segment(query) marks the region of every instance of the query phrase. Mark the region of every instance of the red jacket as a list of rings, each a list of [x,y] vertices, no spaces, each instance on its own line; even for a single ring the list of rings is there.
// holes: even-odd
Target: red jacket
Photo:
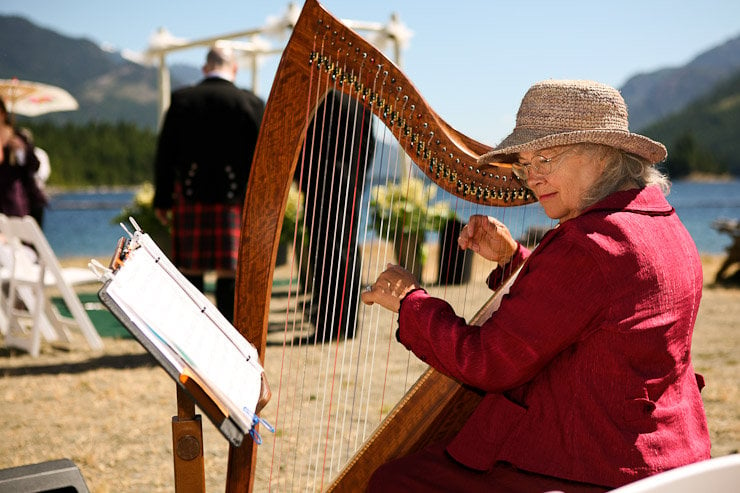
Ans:
[[[466,324],[447,303],[420,290],[408,294],[400,309],[399,340],[420,358],[447,375],[485,391],[486,396],[448,448],[448,452],[460,462],[474,469],[487,470],[497,461],[505,461],[525,470],[567,479],[615,487],[658,472],[710,457],[710,443],[700,391],[703,379],[694,373],[690,357],[691,339],[702,291],[702,268],[694,242],[657,187],[615,193],[548,233],[532,254],[521,247],[512,261],[513,265],[528,260],[496,314],[479,328]]]

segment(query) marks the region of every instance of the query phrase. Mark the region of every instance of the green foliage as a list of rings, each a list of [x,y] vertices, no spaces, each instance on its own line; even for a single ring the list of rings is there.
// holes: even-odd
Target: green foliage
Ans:
[[[301,234],[304,211],[304,199],[303,195],[298,189],[294,182],[290,188],[283,221],[281,231],[279,242],[286,245],[293,241],[296,234],[296,224],[298,224],[298,238]]]
[[[678,178],[694,172],[713,174],[729,173],[740,176],[740,101],[740,72],[721,83],[706,95],[679,112],[639,132],[666,144],[668,150],[667,169],[672,178]]]
[[[71,124],[57,125],[53,123],[19,119],[17,125],[30,127],[34,135],[36,145],[40,146],[49,154],[52,171],[48,185],[62,187],[89,187],[135,185],[153,180],[153,164],[157,135],[152,130],[140,128],[130,123],[88,123],[84,125]]]
[[[672,146],[670,146],[671,151],[667,161],[667,170],[670,176],[674,179],[685,177],[693,173],[721,174],[727,171],[726,168],[719,164],[715,158],[713,153],[699,144],[693,133],[687,132],[676,139]]]
[[[436,188],[430,185],[424,185],[423,181],[417,178],[413,178],[397,183],[372,187],[370,203],[373,215],[373,227],[381,236],[385,236],[390,232],[390,237],[396,237],[395,231],[406,233],[419,234],[430,232],[438,232],[444,225],[446,220],[455,216],[446,202],[433,203],[436,196]]]
[[[393,240],[397,258],[401,264],[410,269],[419,278],[427,256],[424,239],[427,232],[439,232],[444,226],[447,220],[455,218],[455,214],[446,202],[435,202],[437,188],[431,185],[425,185],[421,179],[411,178],[397,183],[375,186],[371,192],[370,204],[373,227],[381,238],[388,238]],[[411,266],[406,264],[412,262]]]
[[[169,229],[162,225],[156,217],[152,204],[154,196],[154,186],[148,182],[144,182],[138,189],[133,198],[132,203],[123,208],[119,214],[111,220],[111,224],[117,224],[122,222],[127,224],[129,217],[133,217],[142,229],[143,231],[153,233],[161,230],[169,235]]]

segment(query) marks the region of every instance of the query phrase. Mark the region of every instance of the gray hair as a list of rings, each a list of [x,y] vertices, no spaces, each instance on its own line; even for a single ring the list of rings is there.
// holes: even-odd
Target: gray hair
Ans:
[[[580,206],[584,209],[590,206],[617,191],[629,188],[643,188],[653,185],[660,187],[665,196],[670,192],[670,183],[669,178],[649,162],[648,160],[614,147],[597,144],[585,143],[573,145],[581,152],[591,153],[595,159],[603,160],[606,164],[603,173],[595,185],[582,196]]]

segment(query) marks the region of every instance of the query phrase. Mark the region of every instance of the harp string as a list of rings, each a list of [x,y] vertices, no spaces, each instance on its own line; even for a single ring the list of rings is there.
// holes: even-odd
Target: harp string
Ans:
[[[288,402],[296,402],[299,386],[293,385],[288,386],[287,376],[292,374],[293,366],[297,361],[295,352],[286,350],[292,346],[297,330],[297,315],[300,303],[292,298],[297,291],[294,283],[303,261],[303,250],[299,250],[300,257],[296,260],[296,246],[300,228],[305,228],[305,215],[300,225],[297,214],[293,234],[294,241],[291,249],[287,299],[283,324],[283,330],[281,358],[279,370],[277,392],[274,399],[276,408],[274,421],[276,428],[294,429],[296,413],[291,411],[287,417],[283,417],[283,409],[285,405],[285,393],[290,395]],[[283,447],[287,441],[281,440],[273,440],[268,470],[267,485],[269,489],[273,486],[277,473],[276,467],[283,463]],[[315,78],[312,64],[307,94],[309,99],[305,103],[305,122],[310,118],[312,86]],[[305,145],[301,150],[299,159],[302,163],[306,161],[306,150]],[[294,451],[291,463],[295,464],[297,460],[298,447],[293,447]],[[258,472],[266,469],[262,465],[265,461],[258,458]],[[297,410],[297,422],[300,423],[302,408]],[[300,380],[305,383],[305,373],[298,372]],[[303,179],[304,167],[300,166],[300,175],[299,180]],[[303,206],[299,203],[296,210]],[[315,36],[313,50],[315,52]],[[287,392],[283,392],[287,385]],[[304,133],[303,140],[307,139]],[[288,359],[286,369],[286,356]],[[287,427],[282,423],[287,422]]]
[[[350,228],[346,238],[347,244],[346,255],[344,259],[340,258],[336,260],[344,263],[344,273],[341,287],[337,284],[341,281],[338,274],[335,278],[331,272],[334,266],[334,259],[329,263],[330,277],[335,283],[334,290],[341,294],[341,301],[331,307],[334,312],[329,321],[333,331],[329,336],[334,336],[333,332],[334,326],[334,317],[338,316],[337,326],[339,330],[336,335],[337,339],[342,340],[342,328],[347,336],[347,328],[343,319],[347,287],[346,282],[350,264],[353,264],[350,246],[352,239],[354,224],[355,203],[349,201],[349,195],[351,181],[343,176],[346,170],[343,165],[338,169],[340,176],[340,185],[346,181],[344,192],[344,200],[348,207],[342,207],[341,227],[334,229],[334,241],[342,244],[345,240],[347,212],[350,211]],[[346,423],[346,413],[342,413],[341,425],[334,426],[334,440],[330,438],[331,431],[330,423],[334,402],[331,397],[328,401],[329,408],[324,447],[323,464],[322,470],[326,471],[326,465],[330,444],[332,449],[332,457],[335,452],[336,438]],[[350,111],[343,111],[344,100],[349,98],[340,92],[339,107],[340,119],[345,118],[344,126],[346,134],[348,131],[351,135],[349,139],[341,139],[343,147],[341,161],[354,162],[353,156],[346,157],[347,141],[350,140],[350,148],[354,149],[355,130],[354,125],[350,128],[349,121]],[[340,351],[340,344],[334,345],[333,364],[331,375],[331,385],[329,391],[330,397],[337,396],[337,400],[341,402],[342,391],[334,392],[338,376],[337,367],[338,363],[343,368],[342,373],[344,373],[347,351],[345,350]],[[333,184],[330,188],[330,194],[335,190]],[[331,251],[332,257],[337,253],[333,248]],[[354,176],[360,176],[356,167]],[[349,392],[344,393],[346,403]],[[340,139],[336,139],[335,146],[339,145]],[[332,99],[331,104],[337,104],[336,99]],[[339,150],[335,148],[334,155],[338,155]],[[335,238],[338,232],[341,238]],[[323,485],[324,479],[322,474],[321,482]],[[329,204],[334,203],[330,197]],[[353,104],[348,100],[347,105]],[[356,181],[353,188],[357,187]],[[349,317],[346,323],[350,322]],[[353,194],[353,199],[357,196]],[[338,89],[334,86],[333,90]]]
[[[395,341],[393,334],[395,330],[395,321],[393,316],[378,310],[371,310],[375,318],[371,325],[374,329],[376,335],[373,347],[373,355],[377,351],[378,337],[382,332],[387,343],[383,351],[386,356],[382,370],[381,394],[376,412],[378,421],[382,420],[386,407],[387,391],[389,384],[389,363],[391,355],[391,346]],[[398,251],[404,251],[404,235],[399,236],[399,223],[406,223],[405,210],[401,216],[395,216],[395,222],[387,221],[381,221],[377,242],[383,242],[387,245],[396,243],[400,245]],[[385,152],[383,168],[387,171],[383,183],[392,183],[396,176],[403,176],[402,172],[403,158],[401,152],[393,153]],[[382,259],[374,263],[377,267],[375,271],[366,273],[368,281],[373,280],[386,264],[392,261],[389,248],[378,248],[376,250],[378,256],[382,255]],[[382,142],[388,142],[398,138],[400,147],[404,138],[400,130],[397,138],[388,127],[382,126]],[[398,100],[393,101],[393,109],[406,116],[408,99],[403,97],[401,108],[398,107]],[[404,393],[408,385],[409,366],[411,359],[407,358],[404,374]],[[379,91],[380,99],[384,98],[386,86],[385,77]],[[360,438],[365,439],[371,430],[368,429],[368,420]],[[404,258],[396,258],[395,261],[411,265],[408,256]],[[396,197],[391,197],[390,209],[395,209]],[[371,363],[373,371],[376,359],[372,357]],[[368,401],[367,413],[371,412]],[[372,386],[373,379],[367,383]],[[376,190],[376,195],[372,198],[378,199]],[[380,331],[384,325],[385,331]],[[410,165],[407,171],[411,172]],[[383,72],[386,77],[388,72]]]
[[[366,184],[366,172],[360,175],[362,163],[369,161],[370,141],[369,136],[363,134],[368,131],[372,133],[372,122],[365,120],[371,118],[367,112],[363,111],[360,126],[360,143],[365,142],[365,146],[357,156],[352,156],[351,162],[355,162],[355,176],[362,176],[360,183],[355,180],[352,192],[352,208],[350,233],[349,243],[354,235],[356,243],[360,243],[360,233],[359,224],[355,225],[355,219],[361,217],[354,209],[357,203],[358,191],[360,195],[359,209],[362,210],[364,199],[364,192]],[[347,424],[352,423],[357,396],[356,392],[346,392],[345,397],[345,404],[344,409],[349,409],[349,417],[347,412],[343,413],[343,418],[341,430],[345,431]],[[354,272],[358,259],[358,254],[352,255],[348,243],[346,263],[352,262]],[[357,283],[361,283],[357,276],[352,276],[351,283],[349,287],[350,293],[357,293],[360,287]],[[360,114],[360,101],[350,99],[348,104],[355,104],[354,115]],[[355,325],[359,319],[355,311],[354,320],[347,317],[346,328]],[[357,122],[356,118],[353,122],[353,141],[358,129],[356,127]],[[349,269],[345,269],[344,284],[343,290],[346,286]],[[359,272],[362,272],[362,257],[359,255]],[[355,370],[355,380],[359,380],[359,372]],[[354,150],[356,146],[352,145],[350,149]],[[349,450],[350,443],[346,446]],[[340,446],[345,442],[341,441]],[[341,449],[337,452],[341,454]],[[348,188],[350,183],[348,179]],[[347,298],[342,296],[343,300]],[[350,403],[350,394],[352,402]],[[362,153],[364,150],[364,158]]]
[[[314,125],[313,130],[319,129],[318,132],[323,132],[325,128],[331,128],[334,123],[327,119],[327,112],[330,118],[332,118],[335,112],[331,106],[328,104],[324,106],[323,114],[316,114],[316,120],[323,120],[323,125]],[[320,203],[326,202],[330,203],[334,202],[333,198],[319,197],[318,194],[312,196],[311,193],[312,189],[308,188],[309,192],[306,196],[305,199],[307,203],[311,203],[313,201]],[[350,139],[344,139],[345,142],[344,147],[341,151],[338,149],[334,149],[334,155],[340,155],[340,153],[347,153],[346,148],[354,149],[355,147],[351,144],[356,137],[355,137],[354,133]],[[336,365],[339,360],[339,356],[337,352],[338,346],[335,349],[335,354],[333,359],[334,363],[334,367],[331,373],[327,375],[332,382],[336,380],[337,374]],[[333,259],[329,259],[325,257],[321,259],[322,264],[321,269],[316,269],[316,271],[323,270],[327,270],[327,262],[329,271],[334,268],[334,263]],[[333,389],[324,389],[324,401],[329,401],[329,407],[331,407],[332,400],[334,397]],[[309,254],[308,256],[311,260],[314,241],[316,241],[315,236],[309,235],[308,242],[309,246],[308,250]],[[322,135],[318,140],[320,142],[319,157],[318,161],[321,162],[323,157],[326,152],[321,147],[321,146],[325,140]],[[326,425],[327,435],[326,441],[328,445],[329,439],[328,434],[330,429],[331,411],[329,411],[326,419],[327,427]],[[312,159],[307,166],[304,164],[301,169],[301,173],[308,167],[310,176],[314,175],[310,168],[315,164]],[[319,238],[319,241],[329,242],[330,241],[344,241],[344,238],[335,238]],[[347,104],[352,104],[348,97],[343,96],[338,104],[342,105]],[[319,86],[316,92],[316,97],[318,101],[320,94],[324,92],[324,88]],[[321,305],[323,302],[324,293],[320,290],[319,295],[318,304]],[[356,262],[358,258],[349,258],[349,252],[344,264],[347,264],[351,261]],[[305,220],[316,224],[317,219],[314,217],[309,220],[307,215],[304,219]],[[338,315],[342,319],[344,306],[340,304],[339,308],[340,312]],[[358,194],[358,185],[356,182],[353,191],[353,195]],[[321,208],[319,207],[311,207],[314,214]],[[344,228],[337,228],[334,235],[338,231],[342,231],[341,235],[344,235]],[[356,161],[358,167],[360,164],[361,156],[358,155]],[[300,245],[303,240],[298,240],[293,243],[296,245]],[[354,221],[354,212],[350,216],[350,222]],[[332,99],[329,103],[333,104],[337,104],[336,100]],[[335,187],[331,186],[329,188],[331,195]],[[355,227],[350,227],[350,235],[354,231]],[[341,221],[346,222],[347,218],[345,214]],[[316,303],[315,297],[308,303]],[[325,419],[323,414],[319,420],[323,422]],[[324,457],[327,457],[328,453],[325,447]],[[326,366],[328,369],[328,364],[322,363],[320,367]],[[343,289],[347,289],[346,281],[343,286]],[[328,82],[328,78],[324,79],[328,88]],[[303,230],[307,231],[314,228],[310,227]],[[339,159],[347,159],[344,155]],[[335,278],[335,282],[339,282],[339,278]],[[326,379],[318,379],[319,383],[322,380],[326,381]],[[332,317],[336,317],[338,314],[332,314]],[[321,410],[327,406],[320,406]],[[317,139],[313,138],[312,141],[316,142]],[[347,320],[347,324],[353,321]],[[347,188],[345,194],[350,190]],[[295,259],[295,252],[292,257]],[[350,158],[350,162],[355,159]],[[305,303],[304,305],[303,311],[305,311]],[[301,250],[300,255],[304,254]],[[349,186],[349,182],[347,182],[347,187]],[[348,235],[347,242],[350,239]],[[344,114],[344,112],[340,112],[340,114]],[[350,145],[346,144],[350,141]],[[340,183],[342,177],[340,175]],[[352,285],[349,289],[353,289]],[[283,339],[287,341],[287,337]],[[349,128],[346,124],[345,127]],[[359,104],[357,101],[355,104]],[[329,359],[327,356],[327,362]],[[346,275],[344,279],[346,280]]]
[[[316,484],[317,478],[323,478],[324,470],[319,467],[326,455],[321,453],[323,440],[317,438],[325,436],[322,432],[324,425],[328,431],[331,423],[327,400],[332,397],[328,392],[327,384],[330,380],[330,347],[326,345],[325,332],[322,332],[321,339],[315,341],[319,349],[319,371],[317,377],[315,394],[322,404],[313,408],[313,422],[317,428],[313,433],[316,439],[311,450],[309,468],[305,473],[313,472],[312,483]],[[312,205],[306,209],[311,211],[310,223],[302,234],[309,234],[308,268],[313,267],[311,274],[311,287],[305,289],[309,296],[309,313],[315,310],[319,312],[323,311],[323,283],[319,284],[318,299],[314,299],[312,291],[316,289],[317,273],[326,274],[324,266],[313,261],[317,247],[315,235],[308,232],[314,232],[314,226],[321,221],[321,212],[326,196],[326,186],[319,188],[317,183],[316,188],[306,187],[306,203]],[[324,147],[327,128],[331,129],[334,99],[328,105],[326,99],[321,107],[321,114],[315,114],[314,121],[319,121],[311,128],[314,133],[318,127],[319,137],[318,143],[319,147],[317,158],[314,158],[316,139],[311,142],[309,170],[317,166],[316,176],[313,171],[309,171],[309,180],[327,173],[324,164],[330,149]],[[327,94],[330,87],[330,72],[326,71],[323,78],[320,78],[315,97],[315,103],[317,108],[323,94]],[[327,244],[328,237],[318,238],[318,245]],[[320,54],[324,55],[324,44],[322,40],[322,48]],[[328,236],[328,228],[323,228],[324,234]],[[326,250],[325,248],[322,264],[325,260]],[[306,355],[310,352],[306,344]],[[330,194],[334,190],[329,186]],[[319,225],[318,230],[323,231]],[[304,143],[304,148],[309,146]]]
[[[424,186],[425,212],[433,206],[431,181],[414,166],[405,165],[402,151],[392,152],[390,146],[382,145],[375,148],[372,166],[381,167],[383,179],[372,181],[376,170],[372,167],[353,183],[339,167],[337,175],[326,176],[330,184],[326,187],[307,187],[300,203],[306,213],[294,227],[286,308],[282,323],[280,369],[273,422],[281,433],[273,439],[267,489],[286,490],[322,489],[366,439],[424,368],[411,353],[405,352],[395,340],[396,317],[381,309],[359,306],[355,316],[349,314],[344,294],[359,295],[359,281],[347,274],[358,264],[365,282],[371,282],[388,262],[399,261],[412,268],[421,260],[414,249],[404,247],[409,237],[400,234],[400,224],[385,220],[374,234],[369,201],[373,196],[372,185],[405,178],[407,194],[412,192],[411,179],[420,179]],[[348,118],[336,122],[334,110],[354,107],[357,115],[367,102],[356,94],[349,95],[326,69],[311,65],[305,107],[304,142],[317,143],[316,152],[304,144],[298,156],[297,182],[302,183],[316,175],[330,172],[330,157],[350,159],[354,176],[360,176],[360,166],[370,158],[367,144],[364,153],[354,151],[356,140],[362,142],[365,127]],[[391,111],[398,112],[403,119],[413,120],[415,109],[406,96],[396,96],[382,67],[368,62],[346,64],[374,75],[371,92],[390,102]],[[479,304],[467,302],[473,297],[471,283],[453,288],[448,285],[423,282],[432,294],[448,299],[464,317]],[[314,344],[307,344],[303,337],[311,327],[304,321],[313,310],[327,314],[326,321],[339,320],[340,334],[331,333]],[[508,224],[507,209],[498,210],[461,200],[451,195],[446,199],[459,218],[464,219],[475,213],[492,213]],[[334,230],[320,227],[322,209],[338,200],[333,185],[337,182],[344,184],[340,192],[345,203],[358,205],[359,211],[347,207],[337,216]],[[400,128],[377,125],[377,142],[396,142],[399,148],[406,148],[410,137]],[[355,255],[348,253],[340,259],[328,247],[314,265],[314,257],[321,245],[348,244],[354,237],[359,245]],[[329,294],[317,278],[318,274],[330,277],[339,302],[327,309]],[[346,133],[343,142],[333,141],[333,148],[327,147],[325,133],[336,124]],[[322,54],[334,50],[324,37],[314,38],[314,51]],[[478,262],[474,264],[473,279],[484,278],[491,265]],[[401,349],[404,363],[392,371],[390,363]],[[445,254],[449,259],[472,254],[450,248]],[[395,243],[406,258],[396,258],[391,247]],[[345,55],[336,51],[331,58],[337,64]],[[358,327],[354,338],[345,337],[353,326]],[[339,93],[339,98],[323,99],[330,92]],[[268,351],[267,361],[276,357],[272,346]],[[343,277],[335,276],[341,265],[344,269]],[[298,447],[311,439],[316,439],[308,447]],[[430,143],[435,136],[431,133],[425,137]],[[394,220],[414,219],[403,215]],[[422,230],[408,231],[423,236]],[[302,277],[308,269],[311,279]],[[262,462],[266,453],[257,457]]]

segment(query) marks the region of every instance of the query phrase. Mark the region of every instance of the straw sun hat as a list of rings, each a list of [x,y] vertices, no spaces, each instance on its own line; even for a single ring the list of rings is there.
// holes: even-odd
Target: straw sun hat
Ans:
[[[505,161],[512,154],[563,145],[582,143],[595,143],[615,147],[646,159],[652,164],[663,161],[667,155],[666,148],[660,143],[641,135],[629,132],[627,107],[620,93],[612,87],[593,81],[571,80],[547,80],[535,84],[528,90],[521,102],[513,132],[491,151],[481,156],[478,160],[480,164]]]

